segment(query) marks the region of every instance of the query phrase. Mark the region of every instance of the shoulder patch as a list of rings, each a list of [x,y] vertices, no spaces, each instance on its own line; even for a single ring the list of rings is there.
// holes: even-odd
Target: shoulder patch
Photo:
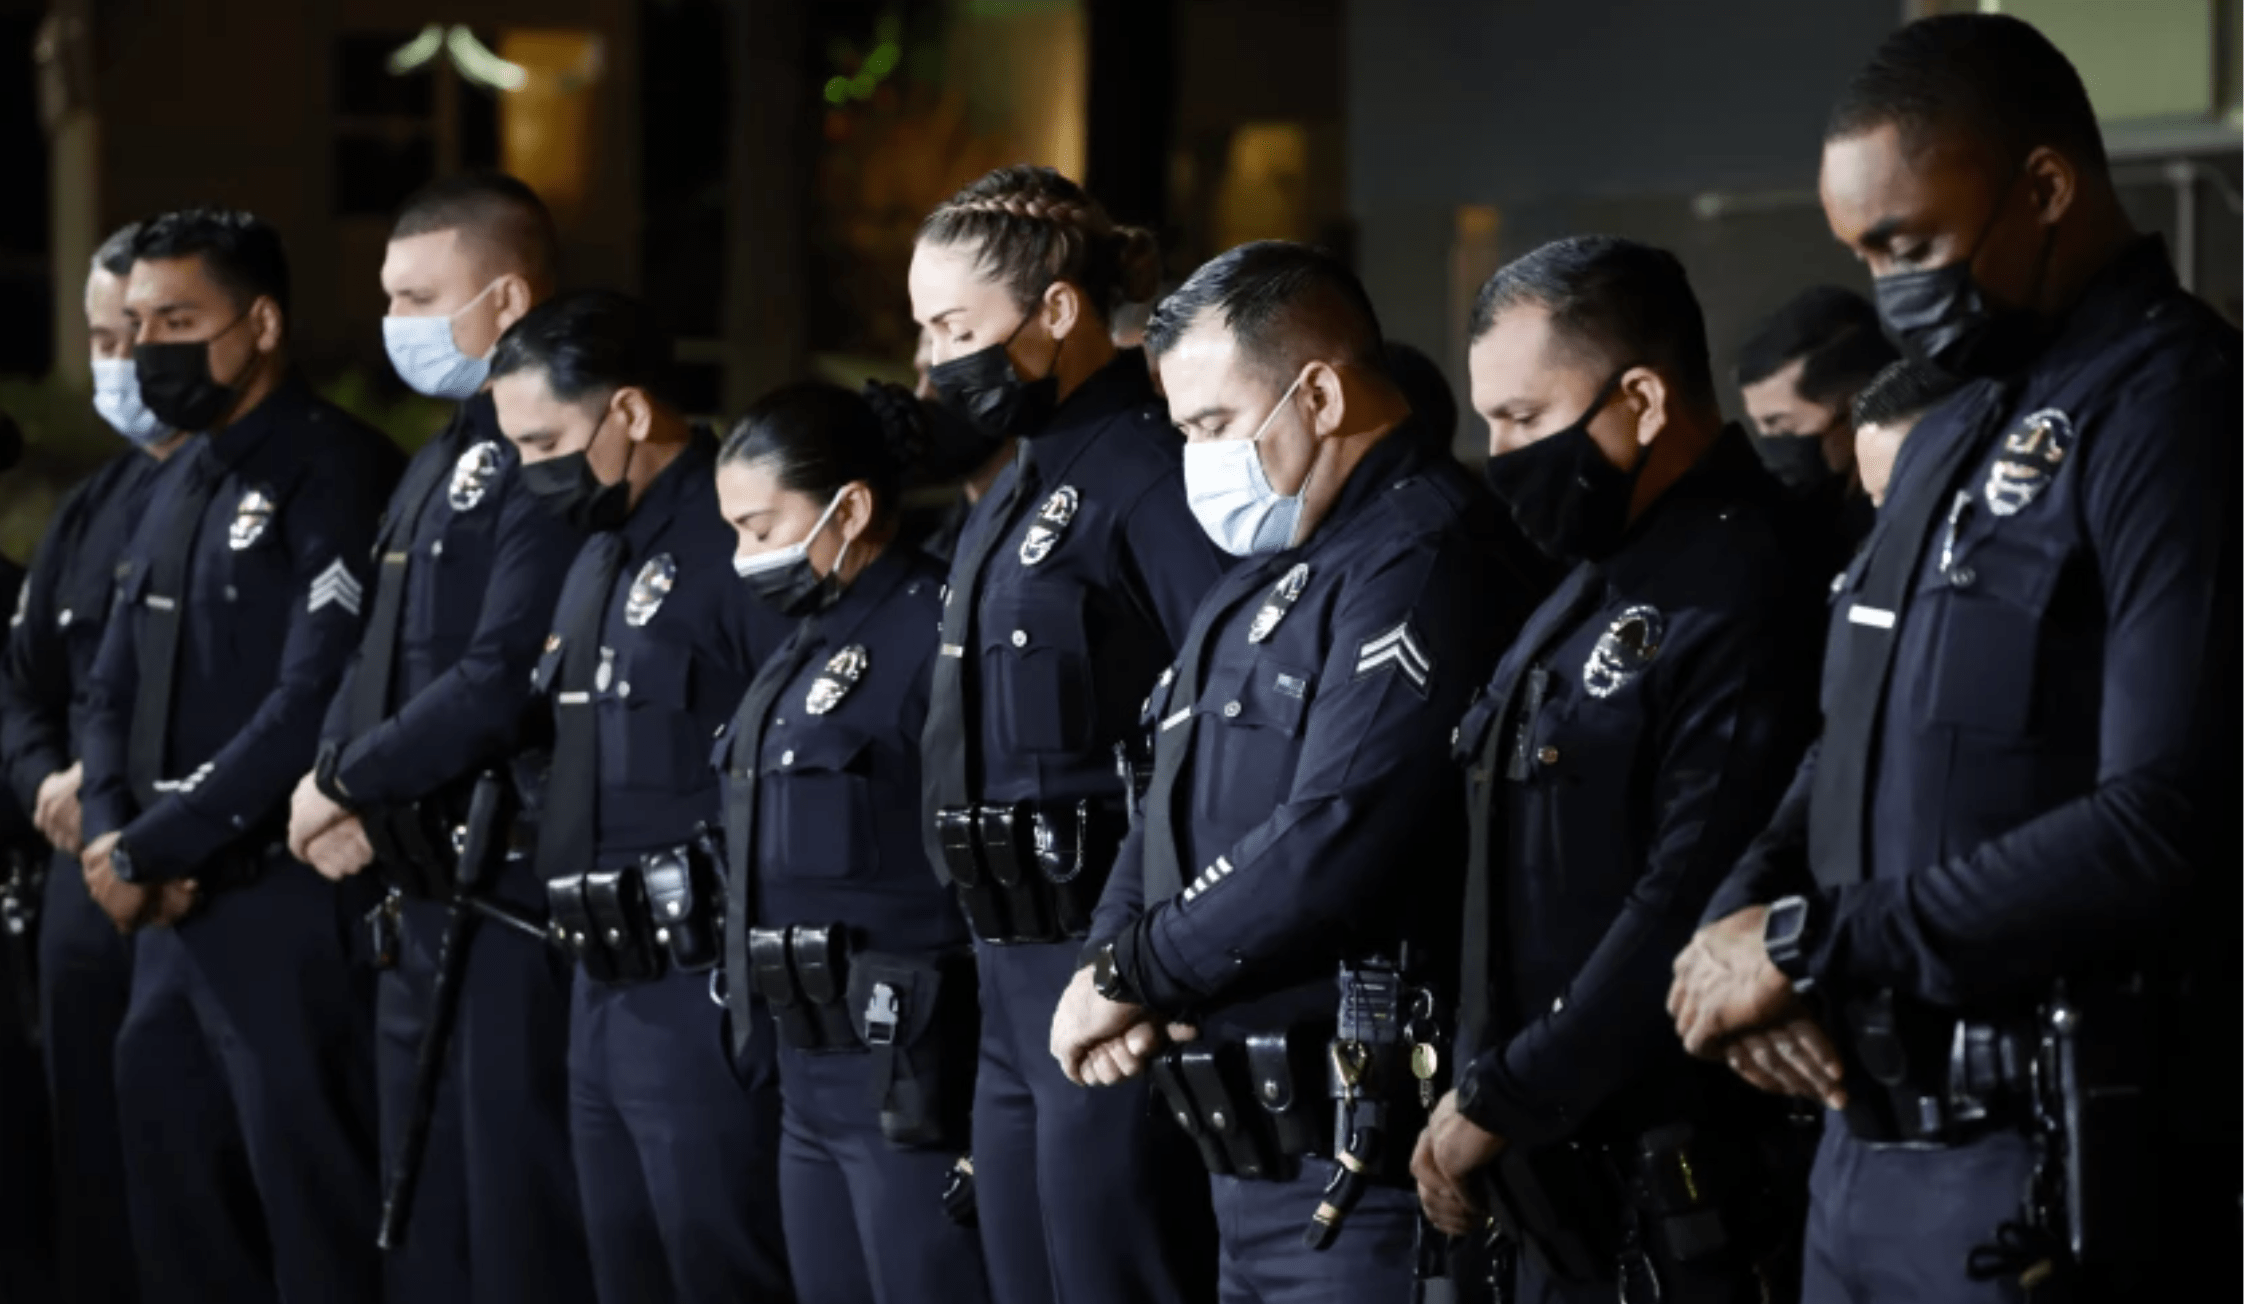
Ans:
[[[330,604],[340,606],[354,616],[360,613],[362,594],[362,583],[345,564],[341,557],[337,557],[315,578],[309,588],[308,611],[315,612]]]
[[[1408,680],[1422,698],[1425,694],[1435,665],[1422,649],[1407,619],[1366,641],[1359,649],[1354,678],[1358,680],[1391,668]]]

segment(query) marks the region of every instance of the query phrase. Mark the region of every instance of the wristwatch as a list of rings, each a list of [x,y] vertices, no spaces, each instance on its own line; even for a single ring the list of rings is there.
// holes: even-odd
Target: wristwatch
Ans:
[[[1790,980],[1796,992],[1805,994],[1812,988],[1813,980],[1806,963],[1806,953],[1813,943],[1815,919],[1811,901],[1804,896],[1794,895],[1780,899],[1769,906],[1764,922],[1763,944],[1770,963]]]
[[[111,850],[109,859],[113,875],[118,880],[127,884],[136,882],[131,858],[125,845],[120,840]]]
[[[1118,1003],[1136,1006],[1145,1003],[1119,970],[1115,961],[1115,946],[1112,941],[1099,946],[1093,955],[1093,989],[1103,998]]]

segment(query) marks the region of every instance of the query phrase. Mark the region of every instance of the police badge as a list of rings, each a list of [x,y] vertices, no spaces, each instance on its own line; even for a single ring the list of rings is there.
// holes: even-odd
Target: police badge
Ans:
[[[1997,517],[2008,517],[2024,509],[2039,495],[2060,468],[2075,443],[2075,431],[2067,414],[2055,409],[2045,409],[2026,416],[2015,429],[2003,437],[1996,460],[1990,468],[1983,490],[1984,501]]]
[[[1627,607],[1611,624],[1599,639],[1583,666],[1582,675],[1583,686],[1590,695],[1601,699],[1611,696],[1635,678],[1656,658],[1664,637],[1664,617],[1657,609],[1647,605]]]
[[[228,539],[230,548],[235,551],[244,551],[254,546],[264,537],[270,525],[276,509],[274,502],[263,489],[253,488],[246,492],[238,504],[235,516],[229,527]]]
[[[1062,485],[1045,500],[1019,546],[1019,561],[1025,566],[1034,566],[1043,561],[1058,544],[1072,521],[1080,505],[1079,494],[1073,486]]]
[[[626,623],[633,627],[643,627],[651,620],[674,587],[677,569],[672,557],[666,552],[648,560],[634,580],[627,596],[625,612]]]
[[[1306,563],[1297,563],[1278,581],[1253,619],[1247,637],[1250,644],[1258,644],[1267,640],[1289,612],[1305,588],[1310,573]]]
[[[484,440],[465,450],[455,463],[448,487],[448,503],[455,513],[466,513],[482,503],[490,484],[500,470],[502,458],[496,441]]]
[[[807,693],[804,707],[812,715],[823,716],[839,705],[869,669],[869,657],[864,646],[853,644],[842,649],[831,657]]]

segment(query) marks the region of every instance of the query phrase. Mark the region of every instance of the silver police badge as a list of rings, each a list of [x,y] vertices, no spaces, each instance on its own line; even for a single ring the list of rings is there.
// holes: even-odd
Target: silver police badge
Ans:
[[[1276,629],[1298,599],[1305,587],[1310,573],[1306,563],[1297,563],[1277,583],[1254,618],[1247,635],[1248,641],[1253,644],[1264,642]]]
[[[269,528],[276,509],[274,502],[262,489],[253,488],[246,492],[238,504],[235,516],[229,527],[229,547],[235,551],[247,550],[259,542],[264,536]]]
[[[473,445],[462,453],[456,462],[449,482],[448,499],[451,508],[456,514],[471,511],[481,503],[503,464],[497,441],[486,440]]]
[[[677,568],[670,554],[661,554],[647,561],[634,580],[627,596],[625,619],[630,627],[643,627],[651,620],[675,585]]]
[[[2028,415],[2002,439],[1997,458],[1991,467],[1983,489],[1983,498],[1996,517],[2008,517],[2024,509],[2040,494],[2061,467],[2076,441],[2074,428],[2067,414],[2055,409],[2045,409]]]
[[[1637,605],[1624,609],[1599,639],[1583,666],[1582,679],[1585,690],[1594,697],[1605,698],[1617,692],[1641,673],[1657,657],[1664,635],[1665,618],[1657,609],[1647,605]]]
[[[1044,560],[1061,540],[1079,508],[1080,500],[1077,490],[1073,486],[1062,485],[1049,496],[1038,511],[1019,547],[1019,561],[1026,566],[1034,566]]]
[[[840,704],[869,669],[869,656],[863,645],[849,645],[832,656],[810,688],[805,701],[805,708],[811,715],[824,716]]]

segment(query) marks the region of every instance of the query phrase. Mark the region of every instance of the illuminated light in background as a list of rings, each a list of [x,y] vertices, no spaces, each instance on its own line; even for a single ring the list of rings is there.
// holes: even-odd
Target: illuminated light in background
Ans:
[[[390,54],[386,62],[387,71],[393,75],[401,76],[422,68],[442,50],[445,33],[442,24],[429,24],[414,39]]]
[[[520,65],[502,58],[483,45],[466,26],[455,24],[447,30],[442,24],[430,24],[408,43],[390,54],[385,66],[392,75],[403,76],[427,67],[442,51],[463,78],[490,89],[512,92],[521,90],[528,82],[528,71]]]

